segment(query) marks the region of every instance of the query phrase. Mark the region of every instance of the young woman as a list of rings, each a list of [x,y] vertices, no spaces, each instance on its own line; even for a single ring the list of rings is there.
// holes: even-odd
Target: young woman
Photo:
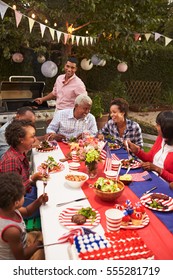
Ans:
[[[107,135],[112,136],[117,144],[123,145],[125,140],[129,140],[135,144],[141,147],[143,146],[143,141],[142,136],[141,129],[138,123],[131,120],[127,118],[128,111],[129,109],[129,105],[127,101],[122,98],[116,98],[111,102],[110,107],[110,116],[111,118],[99,132],[99,136],[98,134],[99,139],[101,139],[101,134],[106,138]]]
[[[156,118],[156,127],[158,132],[158,136],[153,146],[150,151],[146,153],[142,150],[141,150],[139,146],[135,145],[130,141],[128,141],[129,147],[131,151],[132,152],[139,158],[143,161],[142,166],[145,170],[155,171],[156,172],[167,181],[169,182],[173,181],[173,111],[163,111],[158,114]]]
[[[16,173],[0,173],[0,260],[21,260],[30,259],[35,252],[40,249],[40,247],[43,243],[37,240],[31,245],[27,247],[27,236],[24,222],[23,217],[26,217],[30,215],[43,203],[47,202],[48,198],[46,194],[42,195],[31,204],[26,207],[27,208],[22,207],[24,200],[24,195],[25,191],[22,183],[21,176]]]

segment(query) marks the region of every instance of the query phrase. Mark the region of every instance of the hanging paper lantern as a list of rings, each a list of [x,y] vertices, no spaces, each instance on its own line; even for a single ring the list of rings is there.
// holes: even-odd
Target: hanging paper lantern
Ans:
[[[98,63],[98,66],[103,66],[101,67],[105,66],[106,62],[107,61],[103,59],[99,61],[101,62]]]
[[[20,53],[14,53],[12,56],[12,60],[17,63],[21,63],[22,62],[24,58],[22,54]]]
[[[55,76],[56,75],[58,71],[58,67],[57,66],[54,62],[50,61],[47,61],[43,63],[41,67],[41,71],[44,76],[47,77],[51,78]]]
[[[124,62],[122,62],[118,64],[117,69],[119,72],[126,72],[128,68],[127,64]]]
[[[88,61],[85,57],[81,62],[80,64],[82,69],[85,70],[90,70],[93,66],[93,64],[90,59]]]
[[[45,56],[41,55],[40,54],[37,58],[37,61],[40,63],[44,63],[46,59]]]
[[[92,61],[93,65],[98,65],[101,60],[98,56],[99,55],[95,55],[95,53],[91,58],[91,63]]]

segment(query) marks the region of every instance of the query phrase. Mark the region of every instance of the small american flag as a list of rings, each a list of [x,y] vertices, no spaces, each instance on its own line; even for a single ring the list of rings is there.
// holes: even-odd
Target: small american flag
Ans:
[[[112,170],[111,169],[112,158],[110,149],[108,144],[107,141],[103,149],[104,150],[103,152],[104,154],[106,151],[106,155],[105,166],[104,171]]]

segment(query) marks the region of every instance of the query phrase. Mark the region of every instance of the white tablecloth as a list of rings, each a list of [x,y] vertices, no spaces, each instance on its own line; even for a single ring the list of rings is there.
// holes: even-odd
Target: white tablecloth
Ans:
[[[65,175],[69,172],[68,162],[63,162],[65,167],[63,171],[56,173],[50,175],[50,179],[46,188],[47,193],[49,198],[48,202],[40,207],[41,222],[42,230],[44,241],[44,245],[56,242],[59,237],[63,234],[69,230],[59,223],[58,217],[62,210],[68,207],[77,206],[85,207],[90,206],[88,200],[85,200],[68,204],[64,206],[58,207],[55,204],[76,199],[86,196],[81,189],[74,189],[67,186],[64,180]],[[70,259],[67,248],[69,245],[69,243],[64,243],[45,247],[45,256],[47,260],[65,260]],[[48,152],[42,153],[38,152],[34,148],[32,152],[33,158],[33,164],[34,172],[36,172],[38,166],[48,158],[48,156],[51,156],[57,161],[62,158],[65,158],[59,146],[57,150],[47,153]],[[38,196],[40,196],[43,192],[43,182],[39,181],[37,182]],[[100,224],[92,229],[102,235],[104,231]]]

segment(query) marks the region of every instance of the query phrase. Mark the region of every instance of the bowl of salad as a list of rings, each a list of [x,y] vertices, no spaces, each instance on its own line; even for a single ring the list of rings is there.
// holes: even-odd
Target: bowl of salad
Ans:
[[[115,201],[115,200],[121,196],[124,190],[124,185],[121,181],[117,181],[110,179],[102,177],[99,177],[95,183],[94,184],[94,189],[96,196],[98,196],[101,200],[111,202]]]

